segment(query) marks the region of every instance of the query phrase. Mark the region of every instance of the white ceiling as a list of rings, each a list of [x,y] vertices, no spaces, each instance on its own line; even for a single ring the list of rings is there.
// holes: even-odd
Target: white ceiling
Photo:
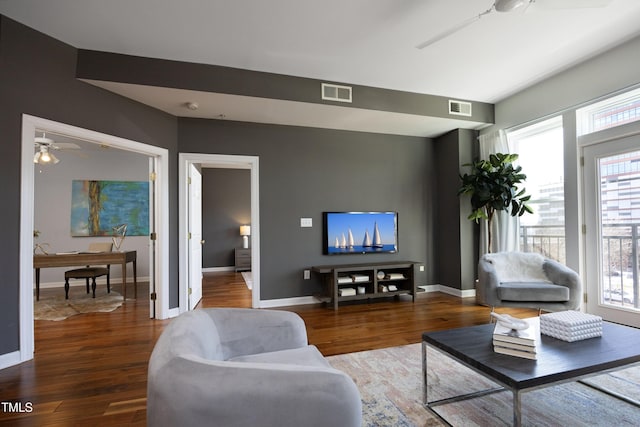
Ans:
[[[640,0],[536,0],[530,7],[507,13],[492,13],[425,49],[416,49],[417,45],[490,8],[493,0],[269,0],[179,0],[0,0],[0,13],[79,48],[232,67],[470,100],[494,103],[531,85],[640,34]],[[213,94],[202,100],[186,98],[187,94],[171,94],[147,88],[120,86],[118,90],[126,96],[147,98],[145,102],[160,108],[167,96],[184,96],[179,102],[198,101],[206,110],[171,114],[216,117],[223,113],[228,120],[251,120],[249,112],[242,118],[235,117],[252,98],[234,100]],[[388,133],[397,133],[392,126],[407,126],[406,134],[427,135],[435,131],[414,117],[396,117]],[[299,106],[278,103],[271,117],[252,120],[278,123]],[[353,129],[359,129],[358,121],[366,121],[367,126],[381,120],[354,112]],[[549,6],[571,6],[595,3],[609,3],[606,7],[558,9]]]

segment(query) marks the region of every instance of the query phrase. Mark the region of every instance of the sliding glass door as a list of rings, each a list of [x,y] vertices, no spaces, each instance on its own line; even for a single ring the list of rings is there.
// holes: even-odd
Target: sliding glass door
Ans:
[[[585,256],[587,261],[586,268],[587,312],[601,316],[607,320],[634,326],[640,327],[639,283],[640,279],[639,259],[640,251],[640,135],[635,135],[615,138],[584,147]]]

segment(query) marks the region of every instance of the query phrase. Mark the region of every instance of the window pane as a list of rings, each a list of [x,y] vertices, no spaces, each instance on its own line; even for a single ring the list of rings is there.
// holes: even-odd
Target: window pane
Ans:
[[[577,110],[578,128],[578,136],[583,135],[609,128],[640,120],[640,88],[618,95]]]
[[[507,133],[510,148],[513,153],[519,154],[518,164],[523,167],[523,171],[527,176],[525,186],[527,193],[531,195],[530,206],[534,209],[534,214],[526,214],[520,218],[520,251],[537,252],[562,263],[566,263],[565,229],[564,210],[564,159],[562,117],[557,117],[519,130]]]
[[[638,309],[638,271],[638,251],[640,220],[640,175],[638,171],[638,164],[640,160],[640,151],[634,151],[600,158],[598,162],[600,185],[600,212],[602,244],[602,251],[601,269],[603,273],[602,293],[603,303]]]

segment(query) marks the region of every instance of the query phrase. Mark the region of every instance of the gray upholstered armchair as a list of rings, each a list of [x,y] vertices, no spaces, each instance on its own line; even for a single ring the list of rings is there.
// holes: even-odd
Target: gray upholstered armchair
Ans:
[[[174,319],[161,335],[151,355],[148,371],[147,422],[148,426],[217,426],[234,427],[257,426],[289,427],[308,426],[335,426],[360,427],[362,420],[362,405],[359,391],[351,378],[342,372],[332,368],[315,346],[308,345],[304,321],[296,313],[273,310],[234,309],[213,308],[187,312]]]
[[[534,308],[547,311],[557,311],[578,309],[582,298],[582,285],[579,275],[569,268],[555,261],[536,253],[510,252],[486,254],[480,258],[478,268],[478,283],[476,291],[476,298],[478,303],[487,305],[493,308],[497,306]]]

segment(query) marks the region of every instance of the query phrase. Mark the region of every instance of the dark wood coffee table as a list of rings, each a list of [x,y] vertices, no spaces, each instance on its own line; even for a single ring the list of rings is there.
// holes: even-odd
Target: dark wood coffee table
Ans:
[[[640,329],[620,325],[603,321],[603,336],[571,343],[542,335],[537,360],[532,360],[494,353],[492,339],[494,324],[489,324],[435,332],[423,333],[422,338],[423,402],[426,408],[443,421],[447,422],[434,410],[435,406],[467,399],[503,390],[511,390],[513,394],[513,425],[521,426],[521,393],[565,382],[575,381],[588,377],[640,363]],[[434,347],[459,362],[502,386],[497,388],[429,402],[428,398],[427,359],[427,346]]]

